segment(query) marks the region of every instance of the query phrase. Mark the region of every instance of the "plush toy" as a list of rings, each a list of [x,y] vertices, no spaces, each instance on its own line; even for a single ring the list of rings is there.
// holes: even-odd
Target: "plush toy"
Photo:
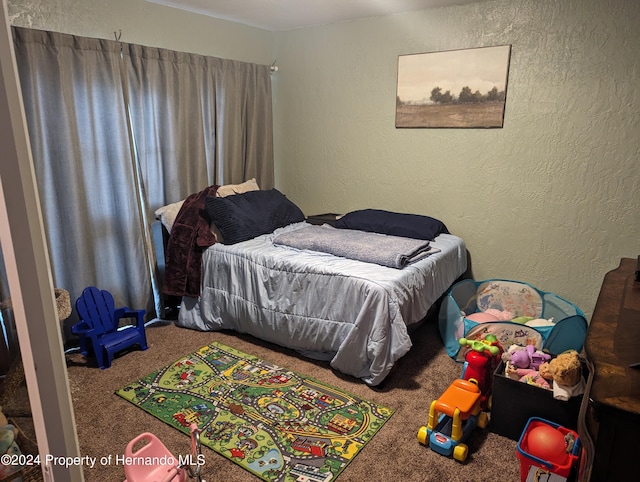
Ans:
[[[491,308],[484,310],[484,313],[486,313],[493,316],[499,321],[508,321],[513,320],[514,316],[510,311]]]
[[[462,313],[466,318],[477,323],[483,323],[505,321],[509,321],[513,318],[513,314],[508,311],[504,311],[490,308],[486,310],[473,313],[467,315],[463,310]]]
[[[540,375],[539,371],[532,369],[517,369],[515,373],[519,377],[519,381],[522,382],[538,386],[545,389],[552,389],[548,381]]]
[[[532,345],[528,345],[525,347],[520,347],[512,345],[507,352],[503,353],[503,361],[507,362],[507,370],[510,363],[514,369],[526,369],[531,368],[537,370],[541,364],[551,359],[550,355],[538,350]]]
[[[466,314],[466,318],[477,323],[487,323],[499,321],[498,318],[491,314],[483,312],[478,312],[467,315]]]
[[[581,365],[577,351],[573,350],[568,350],[554,358],[540,371],[548,376],[552,377],[553,381],[553,386],[554,398],[565,401],[574,396],[581,395],[585,390],[585,382],[583,377]]]
[[[505,376],[516,380],[519,378],[516,373],[516,370],[521,367],[515,366],[512,362],[512,355],[517,351],[525,350],[523,349],[525,348],[519,345],[513,344],[507,350],[502,353],[501,358],[505,365]],[[517,359],[517,356],[513,358]],[[527,367],[522,367],[523,368]]]
[[[0,406],[0,454],[17,455],[21,454],[20,450],[16,442],[16,438],[18,433],[17,429],[12,425],[8,423],[8,421],[2,412]],[[0,480],[4,480],[8,476],[13,474],[20,470],[23,466],[15,464],[11,465],[2,463],[0,466]]]
[[[520,324],[525,324],[533,320],[535,318],[528,316],[519,316],[512,319],[511,320],[512,322]]]
[[[539,327],[552,326],[556,323],[553,322],[553,318],[545,319],[540,318],[536,318],[525,322],[524,324],[531,327]]]

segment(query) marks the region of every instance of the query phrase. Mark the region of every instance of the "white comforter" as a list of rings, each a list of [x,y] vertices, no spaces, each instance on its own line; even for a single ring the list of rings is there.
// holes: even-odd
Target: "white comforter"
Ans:
[[[311,251],[302,251],[272,244],[276,234],[309,226],[303,221],[251,240],[233,245],[214,244],[203,253],[202,286],[200,299],[184,298],[177,325],[205,331],[228,329],[251,334],[261,339],[298,350],[308,356],[330,360],[332,368],[362,379],[370,385],[377,385],[385,378],[396,361],[410,349],[412,344],[406,327],[423,319],[429,308],[466,269],[467,260],[466,247],[460,238],[447,234],[440,235],[430,244],[441,251],[402,269],[390,268]]]

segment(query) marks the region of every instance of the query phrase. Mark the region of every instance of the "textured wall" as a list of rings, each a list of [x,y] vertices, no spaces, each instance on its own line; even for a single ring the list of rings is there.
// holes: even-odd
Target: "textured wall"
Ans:
[[[469,244],[475,278],[503,277],[528,281],[577,303],[590,316],[605,272],[616,267],[620,258],[640,255],[640,126],[638,94],[640,30],[640,3],[629,0],[498,0],[467,6],[451,7],[277,33],[272,33],[135,0],[8,0],[12,24],[105,38],[122,29],[124,41],[261,63],[279,62],[280,71],[273,76],[277,186],[308,213],[343,212],[367,206],[437,216]],[[503,44],[512,44],[512,51],[504,129],[395,129],[395,96],[398,55]]]
[[[8,0],[9,20],[12,25],[114,40],[114,32],[122,32],[121,41],[243,61],[270,65],[273,61],[272,36],[270,32],[147,2],[143,0]]]
[[[576,302],[590,317],[605,272],[617,266],[620,258],[640,255],[640,139],[639,90],[640,3],[626,0],[504,0],[468,6],[452,7],[280,33],[276,35],[276,50],[280,72],[274,76],[277,174],[277,185],[308,213],[339,212],[371,207],[426,214],[440,218],[469,244],[475,279],[499,277],[524,280]],[[504,129],[395,129],[394,122],[398,55],[504,44],[512,45]]]

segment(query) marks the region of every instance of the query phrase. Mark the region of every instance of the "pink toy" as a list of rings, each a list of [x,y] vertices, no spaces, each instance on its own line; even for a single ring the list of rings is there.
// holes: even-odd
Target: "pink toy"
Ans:
[[[197,465],[194,471],[191,466],[184,464],[170,452],[162,442],[153,434],[146,432],[139,435],[129,442],[125,450],[125,460],[132,462],[124,464],[125,482],[186,482],[189,477],[201,480],[200,475],[201,461],[199,431],[196,424],[191,424],[192,456],[191,460],[197,461]],[[136,460],[145,461],[157,461],[159,464],[136,463]]]
[[[156,460],[166,462],[164,465],[147,465],[143,463],[138,464],[133,462],[124,466],[126,482],[139,482],[166,481],[185,482],[188,477],[185,469],[180,467],[177,460],[160,440],[153,434],[145,432],[130,441],[126,448],[125,453],[126,460]],[[147,443],[134,452],[134,446],[139,445],[146,442]]]
[[[510,321],[514,319],[514,315],[509,311],[504,310],[506,311],[491,308],[484,310],[484,313],[489,314],[493,316],[499,321]]]
[[[517,369],[516,373],[519,378],[519,381],[522,382],[538,386],[545,389],[552,389],[548,381],[542,377],[538,371],[534,369]]]
[[[494,322],[499,321],[499,320],[496,316],[489,314],[485,312],[478,312],[467,315],[466,318],[472,321],[479,323]]]

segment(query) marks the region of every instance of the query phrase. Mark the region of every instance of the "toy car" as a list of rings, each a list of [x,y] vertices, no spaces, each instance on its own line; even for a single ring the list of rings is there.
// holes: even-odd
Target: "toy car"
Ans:
[[[427,445],[436,452],[446,456],[452,456],[456,461],[464,462],[468,454],[468,447],[465,442],[476,427],[485,428],[488,423],[488,415],[481,410],[482,394],[477,384],[472,381],[456,378],[439,398],[431,403],[427,427],[421,426],[418,432],[418,439],[421,444]]]

